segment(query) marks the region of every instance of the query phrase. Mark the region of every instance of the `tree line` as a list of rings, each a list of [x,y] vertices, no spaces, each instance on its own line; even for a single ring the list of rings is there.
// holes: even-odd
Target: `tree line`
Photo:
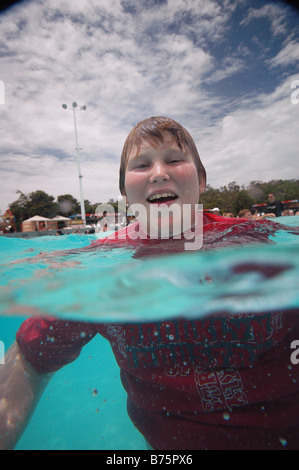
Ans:
[[[299,199],[299,180],[292,179],[290,180],[272,180],[268,182],[256,181],[252,181],[248,187],[232,182],[225,186],[216,189],[208,184],[206,190],[201,196],[200,201],[203,205],[205,209],[211,209],[218,206],[222,213],[226,212],[230,212],[237,216],[240,210],[248,208],[249,210],[253,205],[267,202],[267,197],[270,192],[276,194],[276,199],[282,201]],[[42,190],[38,190],[26,195],[22,191],[17,191],[18,199],[9,205],[9,208],[15,217],[17,230],[20,230],[21,222],[35,215],[52,218],[59,214],[68,217],[76,214],[80,214],[81,210],[79,201],[70,194],[60,195],[56,199]],[[100,202],[92,203],[88,200],[85,200],[85,210],[87,214],[94,214],[96,209]],[[117,202],[110,199],[108,203],[114,205],[117,209]]]
[[[29,194],[25,194],[21,191],[17,191],[19,198],[8,206],[14,216],[17,230],[19,231],[22,222],[36,215],[49,218],[53,218],[57,215],[61,215],[68,217],[81,213],[81,207],[80,203],[76,198],[69,194],[59,195],[56,200],[53,196],[41,190],[37,190]],[[89,200],[84,201],[86,213],[94,214],[99,203],[91,204]]]
[[[268,194],[272,193],[276,195],[276,200],[282,201],[297,200],[299,199],[299,180],[291,179],[293,180],[272,180],[268,182],[256,181],[252,181],[248,187],[238,185],[236,182],[232,182],[225,186],[216,189],[208,185],[205,191],[201,196],[200,201],[203,205],[205,209],[211,209],[214,207],[218,207],[222,213],[227,212],[231,212],[236,217],[241,209],[249,209],[256,204],[266,203],[268,198]]]

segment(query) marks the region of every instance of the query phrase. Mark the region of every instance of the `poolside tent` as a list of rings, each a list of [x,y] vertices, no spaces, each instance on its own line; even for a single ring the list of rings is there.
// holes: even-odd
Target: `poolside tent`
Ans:
[[[25,232],[42,231],[52,230],[56,230],[57,228],[57,221],[49,219],[50,218],[42,217],[37,215],[33,217],[22,222],[21,232]]]
[[[63,216],[57,215],[57,216],[51,219],[52,220],[65,221],[69,221],[72,219]]]
[[[71,219],[69,218],[58,215],[57,216],[52,219],[52,220],[57,222],[57,227],[58,229],[66,227],[69,227],[71,224]]]

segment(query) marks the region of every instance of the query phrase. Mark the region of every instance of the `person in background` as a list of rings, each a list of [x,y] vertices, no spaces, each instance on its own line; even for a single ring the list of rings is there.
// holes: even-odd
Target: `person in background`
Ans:
[[[248,209],[244,209],[240,211],[239,212],[238,216],[241,218],[248,219],[248,220],[252,220],[253,218],[253,216],[250,210]]]
[[[107,211],[103,211],[103,214],[99,219],[98,225],[101,227],[101,232],[107,232],[108,228],[107,213]]]
[[[292,216],[294,215],[294,211],[291,209],[285,209],[282,214],[282,216]]]
[[[244,218],[250,220],[261,220],[270,217],[275,217],[275,214],[270,214],[258,215],[258,213],[256,209],[248,210],[250,209],[244,209],[240,211],[239,212],[238,216],[241,218]]]
[[[280,217],[281,216],[284,209],[284,208],[283,204],[279,201],[276,201],[276,198],[274,194],[273,193],[269,193],[268,198],[268,202],[265,210],[265,214],[275,214],[276,217]]]
[[[211,212],[215,215],[222,215],[220,213],[220,209],[218,207],[214,207],[216,208],[213,208]]]

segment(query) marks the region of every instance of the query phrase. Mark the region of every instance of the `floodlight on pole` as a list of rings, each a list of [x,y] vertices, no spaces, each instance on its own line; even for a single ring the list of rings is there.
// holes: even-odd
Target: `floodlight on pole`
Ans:
[[[85,228],[86,224],[86,218],[84,201],[83,190],[83,185],[82,181],[83,177],[81,173],[80,158],[80,150],[78,140],[77,124],[76,119],[76,111],[75,113],[77,106],[78,106],[76,102],[73,102],[72,105],[74,121],[75,134],[76,146],[76,150],[77,162],[79,178],[80,195],[81,211],[81,215],[83,222]],[[88,108],[84,105],[79,109],[84,111]],[[68,108],[66,104],[62,104],[62,109],[66,109]]]

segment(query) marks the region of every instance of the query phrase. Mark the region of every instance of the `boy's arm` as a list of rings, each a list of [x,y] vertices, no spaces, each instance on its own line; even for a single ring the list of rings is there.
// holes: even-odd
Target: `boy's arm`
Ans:
[[[0,365],[0,450],[6,450],[14,448],[26,426],[42,393],[53,374],[41,374],[35,371],[29,363],[25,359],[16,343],[14,343],[9,350],[5,359],[5,364]]]

